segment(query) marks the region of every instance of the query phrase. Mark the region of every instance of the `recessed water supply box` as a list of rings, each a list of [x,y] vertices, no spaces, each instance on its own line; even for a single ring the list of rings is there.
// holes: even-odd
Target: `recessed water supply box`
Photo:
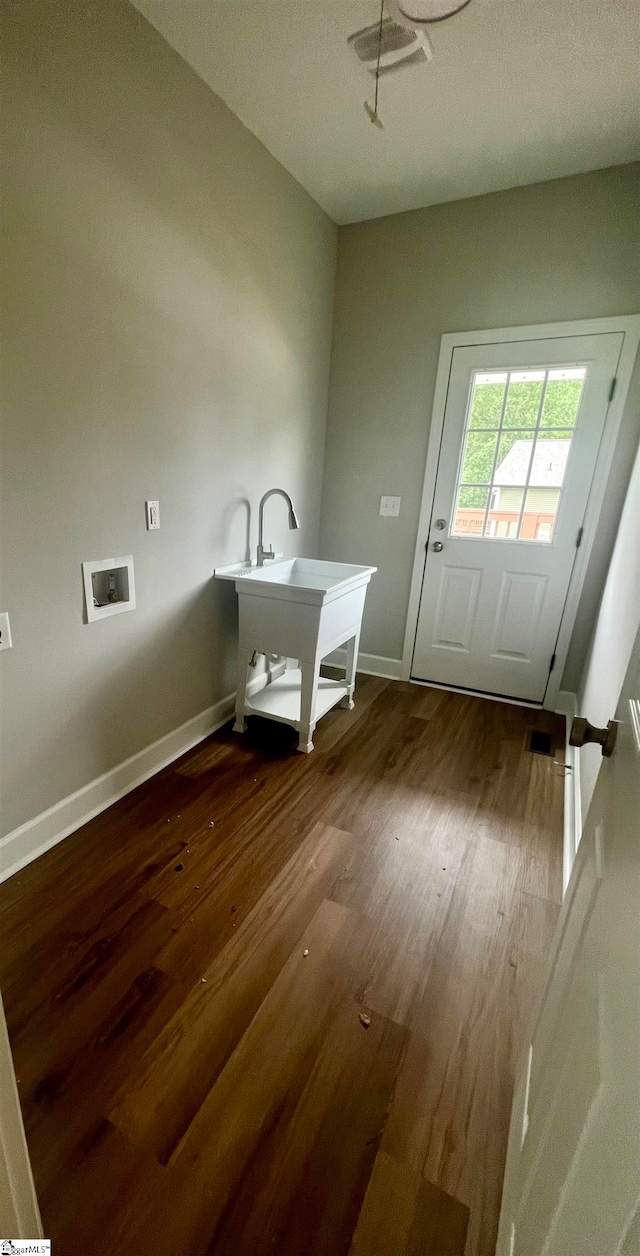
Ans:
[[[135,589],[133,557],[130,555],[125,557],[86,561],[82,563],[86,613],[88,623],[116,614],[135,609]]]

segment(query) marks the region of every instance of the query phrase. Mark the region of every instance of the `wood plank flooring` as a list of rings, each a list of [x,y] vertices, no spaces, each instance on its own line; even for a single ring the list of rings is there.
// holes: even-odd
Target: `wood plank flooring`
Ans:
[[[223,729],[0,887],[0,977],[44,1227],[58,1256],[494,1256],[515,1067],[539,993],[561,894],[563,778],[551,759],[526,751],[527,729],[543,728],[563,745],[563,721],[547,713],[369,677],[359,677],[354,711],[333,710],[318,726],[313,755],[299,756],[290,729],[253,719],[244,738]]]

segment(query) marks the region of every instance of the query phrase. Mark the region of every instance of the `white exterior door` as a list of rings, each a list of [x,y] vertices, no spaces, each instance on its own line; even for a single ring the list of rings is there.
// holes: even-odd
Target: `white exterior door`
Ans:
[[[638,1256],[640,1245],[640,638],[638,634],[616,715],[620,723],[614,756],[603,761],[556,933],[550,973],[530,1047],[523,1062],[513,1108],[497,1256]]]
[[[543,701],[608,409],[610,393],[625,336],[622,332],[457,347],[453,353],[411,674],[414,678],[533,701]]]

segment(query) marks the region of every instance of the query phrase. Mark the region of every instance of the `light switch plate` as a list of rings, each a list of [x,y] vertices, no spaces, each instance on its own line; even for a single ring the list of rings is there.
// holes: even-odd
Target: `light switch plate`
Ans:
[[[401,497],[397,496],[382,496],[380,500],[380,508],[379,512],[380,516],[391,517],[398,517],[400,512]]]
[[[8,612],[2,612],[0,615],[0,651],[12,648],[12,640]]]
[[[159,501],[146,501],[145,505],[147,530],[156,530],[160,529]]]

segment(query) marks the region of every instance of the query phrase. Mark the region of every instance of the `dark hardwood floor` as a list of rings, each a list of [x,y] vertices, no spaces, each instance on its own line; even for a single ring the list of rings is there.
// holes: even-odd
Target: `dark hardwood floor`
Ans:
[[[0,887],[0,977],[45,1233],[62,1256],[493,1256],[515,1066],[544,977],[545,960],[560,903],[563,779],[553,760],[526,750],[526,731],[533,726],[552,732],[562,759],[564,722],[552,714],[361,676],[353,712],[334,710],[319,724],[314,754],[299,756],[290,729],[254,720],[244,738],[223,729]]]

